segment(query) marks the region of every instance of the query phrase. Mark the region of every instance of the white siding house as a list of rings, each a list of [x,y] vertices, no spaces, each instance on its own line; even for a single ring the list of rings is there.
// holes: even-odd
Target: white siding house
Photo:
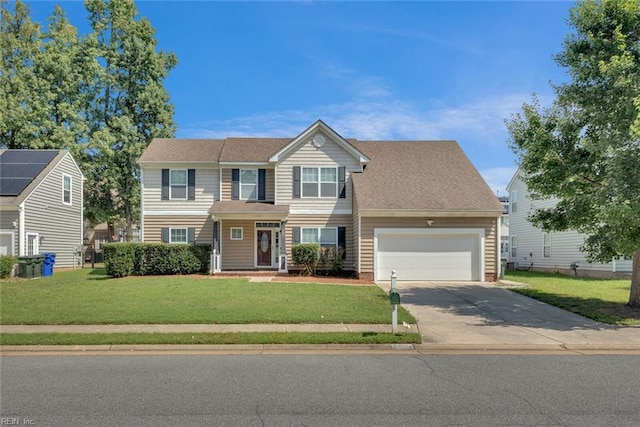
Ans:
[[[578,250],[584,242],[586,236],[575,231],[554,232],[546,233],[528,221],[528,216],[536,210],[555,206],[558,201],[553,199],[541,200],[532,200],[526,185],[522,179],[518,170],[507,187],[510,196],[509,209],[509,249],[508,266],[523,269],[531,267],[531,269],[576,274],[572,268],[572,264],[577,264],[577,275],[608,276],[630,274],[632,269],[632,259],[617,259],[605,264],[599,263],[589,263],[586,258],[586,254]]]

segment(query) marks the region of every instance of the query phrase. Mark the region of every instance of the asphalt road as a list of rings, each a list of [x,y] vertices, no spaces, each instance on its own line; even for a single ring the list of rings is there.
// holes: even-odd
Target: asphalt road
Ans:
[[[568,356],[352,355],[315,355],[153,356],[133,355],[129,356],[46,356],[6,357],[0,358],[0,425],[67,426],[219,426],[223,425],[278,426],[323,425],[329,426],[422,425],[493,426],[637,426],[640,422],[640,381],[640,356]]]

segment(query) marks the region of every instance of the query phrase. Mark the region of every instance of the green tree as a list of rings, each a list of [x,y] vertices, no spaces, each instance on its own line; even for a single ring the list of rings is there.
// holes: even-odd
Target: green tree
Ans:
[[[514,115],[506,124],[510,134],[509,144],[519,158],[519,167],[534,199],[558,198],[555,208],[537,210],[530,215],[531,222],[547,231],[576,230],[588,235],[582,248],[592,261],[607,262],[622,255],[633,256],[633,271],[629,306],[640,308],[640,28],[640,4],[635,0],[585,0],[571,9],[569,22],[574,31],[565,38],[563,51],[555,57],[557,64],[567,69],[569,82],[553,86],[556,96],[552,107],[541,108],[536,98],[529,104],[524,104],[522,112]]]
[[[2,57],[0,67],[0,139],[6,148],[32,148],[34,137],[45,114],[44,109],[33,96],[35,88],[42,86],[35,72],[34,63],[42,48],[42,34],[40,24],[31,20],[29,7],[19,0],[14,3],[13,14],[8,0],[0,0],[0,53]]]
[[[133,221],[139,217],[139,168],[136,161],[154,137],[170,137],[174,136],[173,108],[162,82],[178,61],[174,54],[156,51],[155,31],[148,20],[138,17],[138,12],[133,0],[87,0],[85,4],[93,32],[91,39],[101,67],[95,86],[95,97],[91,103],[89,114],[90,143],[94,156],[88,195],[88,214],[95,221],[123,222],[129,235]]]

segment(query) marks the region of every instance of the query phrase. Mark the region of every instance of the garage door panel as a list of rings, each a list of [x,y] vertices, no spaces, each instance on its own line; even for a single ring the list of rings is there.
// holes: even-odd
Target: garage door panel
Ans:
[[[386,280],[390,275],[392,270],[396,271],[399,280],[479,280],[479,237],[464,235],[392,234],[380,234],[378,240],[376,259],[376,275],[379,280]]]

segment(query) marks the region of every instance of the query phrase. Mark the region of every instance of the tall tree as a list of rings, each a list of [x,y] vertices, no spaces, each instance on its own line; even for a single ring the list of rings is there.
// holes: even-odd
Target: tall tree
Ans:
[[[173,137],[175,130],[173,119],[173,107],[163,83],[169,72],[178,63],[174,54],[156,51],[155,31],[148,20],[138,17],[138,12],[133,0],[86,0],[85,4],[89,14],[89,19],[93,32],[92,38],[102,69],[96,82],[96,96],[92,103],[89,116],[90,128],[90,144],[95,154],[88,198],[92,209],[88,214],[96,219],[107,219],[112,223],[119,220],[123,221],[127,229],[127,234],[131,233],[132,222],[139,217],[139,168],[136,161],[154,137]]]
[[[32,95],[41,84],[35,71],[34,63],[42,48],[42,34],[40,24],[31,20],[29,7],[19,0],[14,3],[14,11],[9,7],[11,3],[6,0],[0,0],[0,52],[1,56],[0,73],[0,140],[3,146],[10,148],[31,148],[44,114],[44,107],[37,102]]]
[[[574,31],[565,38],[563,50],[555,58],[557,63],[567,69],[569,82],[553,86],[556,96],[551,108],[541,108],[537,100],[523,106],[523,113],[516,114],[506,123],[510,134],[509,144],[516,154],[526,183],[534,198],[556,198],[560,200],[554,208],[537,210],[529,218],[534,224],[548,231],[576,230],[588,235],[582,248],[592,261],[608,262],[619,256],[633,256],[633,270],[629,305],[640,309],[640,3],[636,0],[585,0],[572,8],[569,21]]]

